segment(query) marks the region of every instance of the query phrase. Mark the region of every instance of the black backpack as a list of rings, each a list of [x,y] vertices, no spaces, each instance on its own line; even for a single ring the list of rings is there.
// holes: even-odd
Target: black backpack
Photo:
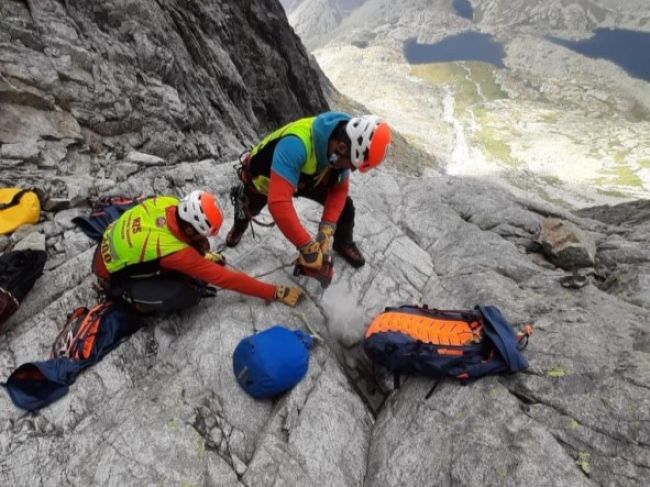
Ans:
[[[9,252],[0,256],[0,327],[15,312],[36,281],[42,274],[47,257],[46,252],[38,250],[19,250]]]

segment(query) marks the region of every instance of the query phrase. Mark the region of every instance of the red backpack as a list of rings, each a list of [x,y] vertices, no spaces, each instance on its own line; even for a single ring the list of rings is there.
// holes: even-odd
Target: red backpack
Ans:
[[[86,360],[90,358],[94,350],[101,324],[101,318],[105,310],[112,305],[107,302],[96,305],[90,309],[83,307],[76,308],[68,317],[66,323],[60,331],[56,338],[51,350],[51,358],[55,358],[64,357],[75,360]]]

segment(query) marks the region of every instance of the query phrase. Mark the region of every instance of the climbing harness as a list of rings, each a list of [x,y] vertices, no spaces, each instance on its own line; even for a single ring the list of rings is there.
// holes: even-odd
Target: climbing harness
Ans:
[[[230,200],[234,208],[235,218],[239,220],[247,220],[263,227],[269,228],[275,226],[275,221],[268,222],[260,221],[250,213],[250,207],[248,199],[246,195],[246,187],[251,186],[252,182],[250,175],[250,166],[251,156],[250,151],[243,151],[239,157],[239,162],[233,166],[240,183],[232,186],[230,190]],[[254,239],[255,234],[253,225],[251,225],[251,229]]]

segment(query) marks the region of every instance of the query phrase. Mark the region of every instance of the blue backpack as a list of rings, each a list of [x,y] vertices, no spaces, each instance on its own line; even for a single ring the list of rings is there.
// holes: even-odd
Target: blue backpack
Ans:
[[[527,343],[533,327],[527,324],[519,334],[495,306],[478,306],[473,310],[442,310],[413,306],[387,307],[375,318],[368,330],[363,344],[365,353],[374,364],[378,364],[394,374],[395,388],[399,387],[399,375],[416,375],[432,377],[439,380],[445,377],[456,377],[464,384],[486,375],[520,371],[527,368],[528,362],[521,352]]]
[[[266,330],[241,340],[233,353],[233,370],[238,383],[247,393],[256,398],[271,398],[285,392],[295,386],[304,376],[308,370],[309,360],[309,350],[312,345],[313,341],[311,336],[299,330],[292,331],[282,326],[276,325]]]

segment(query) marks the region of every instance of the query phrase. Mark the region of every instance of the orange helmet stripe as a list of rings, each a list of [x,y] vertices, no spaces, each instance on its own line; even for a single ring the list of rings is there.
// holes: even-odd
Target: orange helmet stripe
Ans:
[[[381,122],[376,128],[372,137],[371,144],[368,153],[368,157],[361,164],[359,169],[362,173],[381,164],[385,158],[392,139],[391,129],[386,122]]]
[[[211,235],[216,235],[218,232],[223,222],[223,215],[218,204],[215,196],[205,191],[201,197],[201,204],[206,217],[212,228]]]

